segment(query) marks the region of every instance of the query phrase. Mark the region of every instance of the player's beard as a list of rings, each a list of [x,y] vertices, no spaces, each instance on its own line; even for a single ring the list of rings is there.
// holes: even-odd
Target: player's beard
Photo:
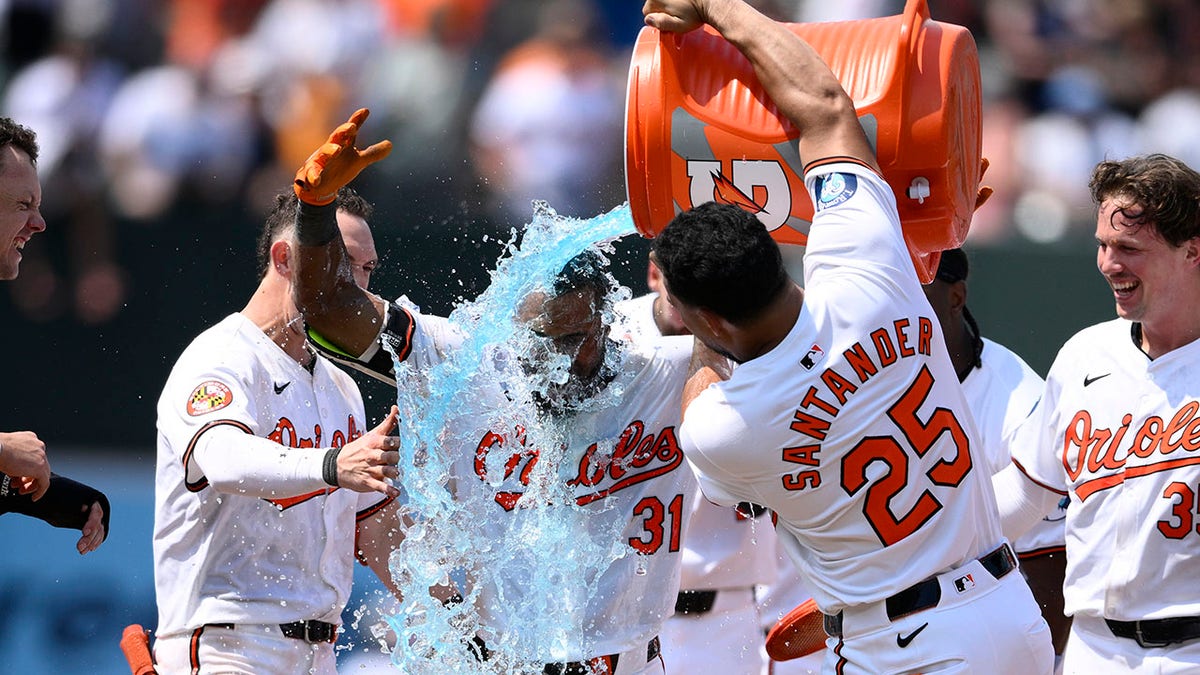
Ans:
[[[574,414],[588,407],[588,403],[606,388],[609,383],[616,377],[616,372],[606,364],[602,364],[592,376],[585,378],[574,376],[569,377],[564,383],[547,385],[545,391],[535,390],[531,392],[532,398],[539,411],[552,417],[562,417]]]

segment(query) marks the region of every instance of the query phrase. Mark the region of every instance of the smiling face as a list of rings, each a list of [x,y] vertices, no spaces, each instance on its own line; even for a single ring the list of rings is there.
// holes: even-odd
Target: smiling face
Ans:
[[[363,218],[342,210],[338,210],[336,215],[337,221],[345,246],[354,279],[357,285],[364,290],[368,289],[371,276],[378,265],[379,260],[372,233],[369,226]]]
[[[11,280],[18,276],[23,247],[34,234],[45,230],[46,224],[39,211],[42,195],[36,168],[27,153],[10,145],[0,148],[0,280]]]
[[[1200,283],[1197,259],[1200,255],[1200,241],[1192,238],[1176,248],[1163,240],[1152,223],[1137,224],[1123,212],[1122,207],[1137,215],[1131,204],[1117,196],[1102,201],[1098,214],[1096,232],[1098,269],[1112,288],[1117,312],[1120,317],[1143,324],[1144,329],[1150,331],[1169,330],[1174,318],[1194,302],[1196,290]]]

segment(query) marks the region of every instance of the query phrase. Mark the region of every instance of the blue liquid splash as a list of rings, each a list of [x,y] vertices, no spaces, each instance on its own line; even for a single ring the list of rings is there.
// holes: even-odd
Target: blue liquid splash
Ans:
[[[576,414],[551,416],[537,410],[535,394],[567,379],[568,356],[548,356],[542,341],[515,318],[516,307],[530,292],[548,289],[564,264],[589,247],[612,255],[612,241],[635,232],[628,205],[587,220],[562,217],[540,202],[518,245],[511,241],[486,290],[477,300],[460,304],[448,318],[466,337],[461,347],[440,364],[420,372],[408,362],[397,363],[401,483],[414,522],[401,546],[392,554],[388,565],[405,598],[402,611],[386,619],[398,638],[391,662],[411,674],[540,672],[545,662],[572,660],[590,651],[581,641],[590,620],[584,609],[595,590],[595,581],[614,560],[634,553],[621,537],[623,520],[596,516],[606,508],[601,502],[579,507],[570,479],[578,474],[582,453],[592,442],[611,449],[616,439],[601,439],[582,413],[613,406],[623,393],[617,383],[587,401]],[[429,587],[457,580],[466,601],[447,607],[429,595]],[[481,663],[466,646],[482,627],[491,658]],[[506,620],[511,629],[498,632],[481,623],[477,604]],[[519,364],[521,356],[546,355],[533,378]],[[608,349],[605,365],[613,368],[620,359],[617,349]],[[484,437],[493,441],[485,455],[476,455]],[[510,512],[500,506],[498,494],[509,494]],[[628,297],[628,289],[621,288],[612,301]],[[537,462],[530,463],[528,449],[537,449]]]

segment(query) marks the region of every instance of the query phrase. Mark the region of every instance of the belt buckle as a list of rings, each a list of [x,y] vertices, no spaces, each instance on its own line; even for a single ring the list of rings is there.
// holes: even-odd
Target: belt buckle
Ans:
[[[1134,639],[1137,644],[1144,648],[1158,648],[1170,645],[1171,641],[1151,641],[1146,639],[1142,631],[1142,621],[1134,621]]]
[[[333,636],[328,634],[327,624],[314,620],[307,620],[303,622],[304,628],[304,638],[307,643],[314,643],[329,642]]]

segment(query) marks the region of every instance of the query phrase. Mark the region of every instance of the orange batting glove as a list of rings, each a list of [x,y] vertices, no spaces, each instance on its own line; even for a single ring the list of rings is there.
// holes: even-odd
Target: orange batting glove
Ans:
[[[311,205],[327,205],[335,200],[339,189],[348,184],[367,166],[386,157],[391,152],[392,144],[389,140],[383,140],[361,151],[355,145],[357,133],[369,114],[368,109],[362,108],[353,113],[347,122],[337,127],[322,146],[312,153],[297,172],[294,181],[294,190],[300,200]]]

